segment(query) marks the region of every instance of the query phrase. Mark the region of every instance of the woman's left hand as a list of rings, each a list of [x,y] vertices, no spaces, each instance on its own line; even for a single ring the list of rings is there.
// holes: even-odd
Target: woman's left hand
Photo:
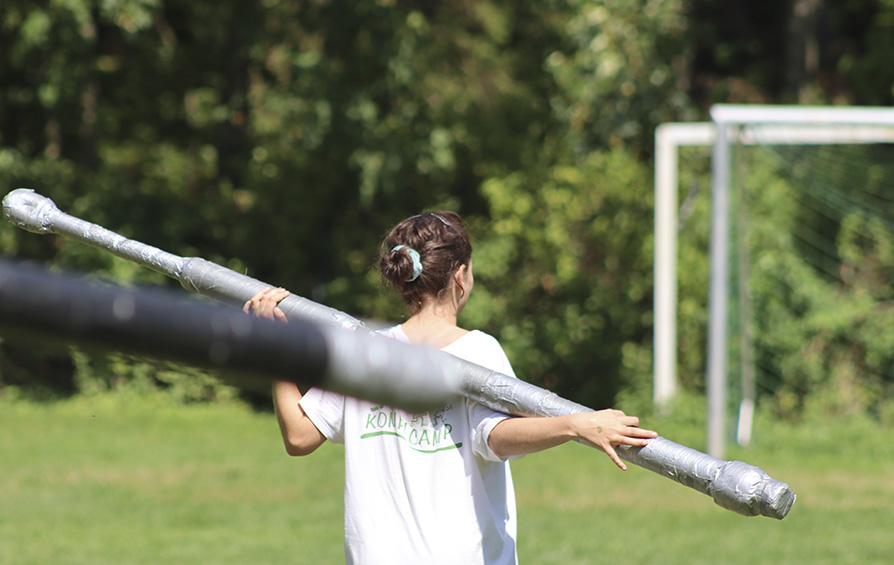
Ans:
[[[276,305],[282,300],[290,295],[289,291],[281,288],[267,288],[260,291],[244,304],[243,311],[247,314],[253,314],[257,317],[288,323],[284,312]]]

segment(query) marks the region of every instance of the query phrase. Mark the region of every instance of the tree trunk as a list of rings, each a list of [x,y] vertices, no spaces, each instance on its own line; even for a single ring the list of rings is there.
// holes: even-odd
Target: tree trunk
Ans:
[[[807,104],[816,102],[814,93],[811,87],[815,82],[819,66],[819,53],[818,32],[822,0],[792,0],[788,26],[785,83],[785,97],[797,100],[798,103]]]

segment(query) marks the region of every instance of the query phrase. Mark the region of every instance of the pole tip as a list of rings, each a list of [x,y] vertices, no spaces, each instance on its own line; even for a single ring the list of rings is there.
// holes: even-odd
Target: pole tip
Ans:
[[[40,234],[53,233],[50,215],[58,209],[52,200],[37,193],[32,189],[20,188],[11,191],[3,199],[3,209],[8,221],[27,231]]]
[[[746,516],[765,516],[781,520],[786,516],[794,502],[795,495],[791,487],[787,484],[769,477],[762,469],[739,461],[728,461],[722,465],[711,483],[710,492],[716,503],[720,506]]]
[[[796,495],[789,485],[780,481],[772,480],[765,484],[761,498],[761,504],[760,513],[765,516],[781,520],[787,515],[795,501]]]

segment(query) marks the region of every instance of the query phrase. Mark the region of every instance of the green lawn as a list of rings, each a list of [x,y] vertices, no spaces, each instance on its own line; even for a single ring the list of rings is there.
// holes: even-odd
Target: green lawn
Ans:
[[[180,406],[159,401],[105,397],[42,405],[0,402],[0,564],[314,563],[342,563],[342,463],[340,446],[326,445],[312,457],[293,460],[282,451],[274,417],[237,406]],[[894,452],[890,432],[864,423],[793,428],[766,422],[756,429],[757,443],[749,449],[734,448],[728,457],[757,465],[794,488],[799,498],[785,521],[743,517],[717,507],[710,498],[637,467],[621,473],[601,454],[575,443],[513,462],[520,516],[519,549],[522,563],[811,563],[890,563],[894,557]],[[660,430],[667,438],[696,447],[703,431],[668,420]]]

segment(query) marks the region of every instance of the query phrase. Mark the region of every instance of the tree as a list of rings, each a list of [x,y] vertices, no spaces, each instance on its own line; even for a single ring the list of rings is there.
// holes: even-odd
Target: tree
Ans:
[[[481,288],[471,323],[487,328],[506,343],[521,374],[586,403],[608,405],[618,390],[648,387],[651,322],[651,160],[653,127],[664,121],[698,119],[713,102],[785,102],[806,91],[816,101],[887,104],[892,102],[890,53],[894,2],[817,2],[794,40],[792,3],[583,0],[459,0],[443,3],[390,0],[312,2],[143,0],[30,2],[5,0],[0,11],[0,185],[35,188],[69,212],[177,254],[202,256],[358,316],[397,320],[402,306],[384,299],[374,270],[378,237],[394,222],[425,209],[451,208],[469,217],[479,237]],[[6,343],[0,345],[0,386],[45,376],[46,388],[67,394],[97,382],[107,387],[144,378],[196,398],[214,396],[201,377],[124,362],[69,353],[35,354]],[[0,252],[130,284],[170,284],[161,277],[80,245],[29,235],[7,226],[0,228]],[[686,385],[697,390],[704,309],[690,296],[686,305],[694,320],[684,333]],[[784,63],[788,44],[816,44],[819,60],[791,84]],[[703,260],[693,256],[681,290],[700,287],[694,275]]]
[[[483,187],[491,208],[491,218],[477,227],[484,233],[475,251],[475,271],[485,282],[477,288],[469,317],[472,325],[485,327],[499,335],[521,377],[556,391],[560,395],[598,406],[610,406],[623,385],[640,384],[648,371],[651,322],[651,241],[652,193],[646,170],[626,151],[616,150],[592,154],[584,161],[574,161],[574,165],[549,163],[536,174],[517,173],[488,180]]]

